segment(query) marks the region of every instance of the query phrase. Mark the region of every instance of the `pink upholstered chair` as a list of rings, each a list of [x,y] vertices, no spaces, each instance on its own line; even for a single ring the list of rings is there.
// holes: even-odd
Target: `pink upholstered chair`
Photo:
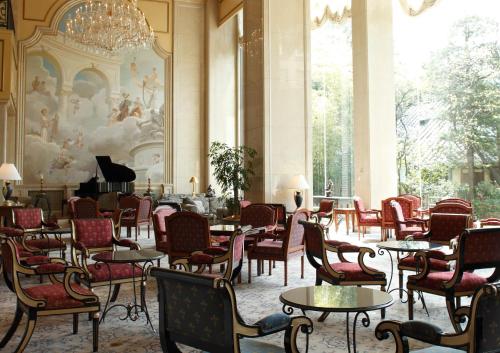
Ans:
[[[92,219],[79,219],[71,220],[72,236],[72,264],[82,269],[86,273],[86,278],[81,282],[90,288],[110,285],[110,281],[114,286],[114,290],[111,301],[115,301],[120,289],[121,284],[126,283],[133,283],[133,276],[140,278],[142,274],[142,269],[138,266],[125,263],[123,264],[114,263],[106,265],[102,264],[98,265],[87,262],[93,254],[108,251],[113,251],[118,246],[125,247],[131,249],[141,249],[138,244],[129,239],[117,239],[115,236],[113,222],[111,218],[96,218]],[[143,288],[141,284],[141,291]]]
[[[122,226],[127,228],[127,237],[131,238],[131,228],[135,226],[135,239],[137,242],[138,232],[140,235],[140,225],[147,225],[148,239],[150,236],[150,229],[152,210],[152,200],[150,196],[140,197],[135,195],[120,197],[119,203],[120,209],[125,210],[122,216],[121,225]]]
[[[400,197],[391,197],[381,201],[382,209],[381,213],[382,217],[381,225],[382,229],[381,240],[387,240],[390,234],[390,230],[395,228],[395,222],[393,216],[393,212],[391,206],[391,201],[396,201],[400,204],[404,218],[408,219],[412,218],[413,214],[413,202],[408,199]]]
[[[78,330],[78,314],[89,314],[93,321],[93,352],[98,351],[98,334],[100,303],[98,297],[90,290],[72,281],[73,275],[83,276],[84,272],[79,268],[63,266],[64,280],[60,281],[51,276],[52,283],[26,287],[21,282],[19,274],[28,275],[35,275],[40,274],[37,270],[24,266],[20,263],[16,245],[12,239],[5,239],[1,247],[3,273],[7,287],[17,296],[17,303],[14,318],[10,328],[0,342],[0,349],[4,348],[13,336],[24,314],[27,316],[25,332],[15,351],[17,353],[23,352],[31,339],[38,317],[69,314],[73,315],[73,333],[76,334]]]
[[[271,276],[271,261],[280,261],[284,262],[284,285],[287,286],[288,268],[288,259],[293,256],[297,255],[301,257],[301,278],[304,278],[304,227],[298,221],[307,221],[309,217],[309,211],[301,209],[297,211],[288,218],[286,230],[279,240],[271,239],[265,234],[255,236],[254,243],[249,246],[247,255],[248,261],[248,282],[251,283],[251,264],[252,260],[262,261],[269,260],[269,273]]]
[[[453,254],[444,256],[442,259],[446,261],[455,261],[456,265],[454,270],[449,271],[431,272],[430,257],[424,252],[419,252],[415,255],[423,264],[420,273],[408,277],[407,287],[408,291],[408,303],[409,319],[413,320],[413,291],[420,291],[445,297],[446,304],[451,322],[457,332],[461,332],[460,322],[456,309],[455,300],[459,301],[461,297],[470,296],[484,284],[500,280],[500,228],[484,228],[482,229],[467,229],[460,235],[457,246]],[[494,269],[493,273],[489,278],[473,272],[480,269]]]
[[[360,229],[363,234],[363,238],[366,233],[366,227],[381,227],[382,222],[381,219],[381,211],[373,209],[366,209],[363,202],[361,198],[356,196],[354,199],[354,204],[356,215],[358,227],[358,241],[360,237]]]
[[[165,218],[171,215],[177,210],[169,206],[159,206],[153,213],[153,226],[155,238],[155,242],[156,250],[160,251],[166,254],[168,253],[167,236],[167,232],[166,227]],[[158,266],[160,266],[160,260],[158,260]]]
[[[335,200],[324,199],[320,201],[319,208],[316,212],[311,212],[311,219],[316,221],[317,223],[321,223],[322,220],[326,218],[327,222],[324,226],[328,236],[329,231],[329,227],[333,224],[334,218],[334,214]]]
[[[12,219],[15,228],[22,230],[24,234],[21,242],[24,249],[33,253],[47,253],[55,250],[59,250],[64,254],[67,245],[58,236],[50,237],[42,233],[43,228],[59,228],[58,224],[55,222],[45,222],[43,216],[43,212],[41,208],[12,208]]]
[[[410,218],[406,219],[403,214],[403,211],[400,204],[396,201],[392,200],[390,204],[392,212],[393,219],[395,224],[395,234],[396,240],[404,240],[408,236],[413,234],[417,232],[421,232],[421,233],[426,231],[426,223],[424,220],[416,218]]]

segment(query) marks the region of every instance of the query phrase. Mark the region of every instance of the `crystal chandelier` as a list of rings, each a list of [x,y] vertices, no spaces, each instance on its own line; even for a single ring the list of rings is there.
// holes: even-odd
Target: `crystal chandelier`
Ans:
[[[154,34],[153,30],[146,21],[144,14],[137,6],[137,0],[85,0],[87,1],[75,10],[66,21],[66,29],[65,36],[76,43],[83,45],[86,49],[96,53],[108,55],[115,55],[127,49],[133,49],[150,46],[154,39]]]

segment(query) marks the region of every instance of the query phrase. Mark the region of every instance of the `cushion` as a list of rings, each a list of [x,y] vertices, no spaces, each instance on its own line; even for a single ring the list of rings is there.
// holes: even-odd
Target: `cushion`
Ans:
[[[66,268],[65,264],[59,263],[46,263],[44,264],[40,264],[35,270],[36,273],[41,275],[45,274],[49,274],[64,273]]]
[[[214,261],[214,256],[208,254],[198,253],[196,254],[194,254],[189,257],[189,263],[194,264],[212,264]]]
[[[402,336],[414,338],[425,342],[432,343],[437,343],[444,331],[439,327],[430,323],[416,320],[401,323],[400,330]]]
[[[259,326],[261,333],[265,335],[277,332],[287,328],[290,324],[291,318],[290,316],[283,313],[276,313],[268,316],[262,319],[255,323],[255,325]]]
[[[445,272],[437,272],[429,273],[427,277],[415,282],[416,286],[426,288],[438,290],[442,290],[442,283],[449,280],[453,277],[454,271],[447,271]],[[455,291],[458,292],[472,292],[482,285],[487,283],[487,279],[476,274],[467,272],[464,272],[462,278],[461,282],[456,286]]]
[[[225,247],[216,246],[212,246],[202,251],[206,254],[212,255],[216,255],[220,256],[226,254],[226,252],[229,250]],[[222,237],[227,238],[224,240],[228,240],[226,239],[228,238],[224,236]]]
[[[266,239],[257,243],[257,247],[253,246],[251,250],[252,253],[267,254],[274,255],[278,255],[283,253],[283,242],[281,241],[275,241],[271,239]]]
[[[84,303],[70,297],[62,284],[50,284],[46,285],[41,285],[24,289],[25,293],[35,300],[46,300],[47,302],[45,309],[64,309],[82,307]],[[83,295],[94,295],[91,291],[73,283],[72,287],[74,291]]]
[[[447,261],[437,259],[433,258],[430,258],[430,269],[434,271],[449,271],[449,265]],[[408,256],[403,258],[399,260],[399,265],[406,267],[416,268],[417,266],[416,260],[414,256]],[[419,268],[422,269],[423,267],[423,262],[421,258],[420,261]]]
[[[49,263],[49,257],[44,255],[32,255],[31,253],[27,253],[30,254],[24,261],[23,259],[24,263],[25,263],[30,266],[42,264]]]
[[[372,275],[364,273],[358,263],[344,262],[339,263],[334,263],[330,264],[331,268],[338,272],[343,272],[345,275],[344,281],[371,281],[375,279]],[[317,271],[324,276],[330,276],[322,265]]]
[[[94,264],[88,265],[89,272],[91,273],[92,278],[92,282],[96,282],[109,281],[109,269],[111,269],[111,279],[114,280],[132,278],[132,265],[128,264],[106,264],[100,263],[98,264]],[[141,277],[142,271],[140,268],[134,267],[135,273],[136,278]]]
[[[27,245],[29,247],[41,249],[60,249],[58,248],[65,249],[67,245],[63,242],[59,240],[52,238],[44,239],[38,239],[26,240],[25,242]]]

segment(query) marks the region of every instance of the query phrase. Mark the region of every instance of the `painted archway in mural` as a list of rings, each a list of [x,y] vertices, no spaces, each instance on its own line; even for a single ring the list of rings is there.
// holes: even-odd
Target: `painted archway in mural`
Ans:
[[[149,177],[152,183],[163,183],[167,179],[165,175],[166,135],[165,120],[169,103],[169,70],[167,61],[160,51],[153,48],[139,50],[114,57],[105,57],[90,53],[64,39],[63,23],[70,12],[75,11],[78,1],[73,1],[71,6],[56,15],[57,23],[52,23],[53,31],[41,31],[35,34],[36,40],[26,47],[24,62],[25,66],[23,87],[24,139],[23,175],[25,184],[36,184],[42,174],[50,185],[74,185],[88,180],[96,171],[95,155],[109,155],[115,163],[123,164],[135,170],[138,184],[145,184]]]

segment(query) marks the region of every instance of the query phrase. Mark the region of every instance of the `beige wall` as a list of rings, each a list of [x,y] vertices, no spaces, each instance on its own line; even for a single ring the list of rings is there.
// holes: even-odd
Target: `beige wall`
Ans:
[[[293,201],[292,190],[286,189],[286,184],[290,178],[297,174],[303,174],[312,183],[309,165],[309,113],[308,90],[310,89],[308,68],[309,22],[308,11],[309,1],[305,0],[290,1],[284,0],[258,0],[245,3],[245,33],[252,39],[251,33],[262,26],[263,43],[249,43],[246,54],[245,131],[245,143],[258,150],[258,176],[253,180],[252,189],[247,195],[250,200],[285,203],[289,209],[295,208]],[[305,207],[311,198],[307,192]]]
[[[236,14],[239,10],[243,8],[244,0],[216,0],[218,8],[217,9],[217,21],[220,26],[226,21],[232,18],[232,16]]]
[[[205,0],[176,0],[174,6],[174,26],[173,93],[174,163],[174,193],[190,193],[192,189],[189,179],[194,176],[200,179],[204,185],[203,179],[206,173],[205,106],[205,69],[206,65],[205,54]]]
[[[207,0],[206,24],[207,32],[206,36],[207,40],[206,52],[207,64],[207,119],[208,149],[212,142],[217,141],[226,143],[231,146],[237,145],[236,133],[238,101],[237,82],[237,65],[238,37],[237,18],[233,17],[218,28],[217,21],[217,8],[218,0]],[[219,194],[221,188],[217,186],[212,174],[212,167],[208,165],[208,182],[214,187]]]

